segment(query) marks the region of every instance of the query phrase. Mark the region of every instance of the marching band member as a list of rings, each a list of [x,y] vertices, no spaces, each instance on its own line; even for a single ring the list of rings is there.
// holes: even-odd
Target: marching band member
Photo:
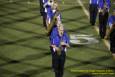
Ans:
[[[90,23],[91,25],[95,25],[97,14],[98,10],[98,6],[99,0],[90,0],[89,9],[90,19]]]
[[[64,66],[65,62],[66,54],[65,52],[67,51],[67,47],[69,47],[69,38],[63,27],[63,26],[61,23],[58,27],[57,24],[57,19],[54,21],[56,21],[54,25],[56,26],[52,28],[52,31],[50,35],[50,48],[52,55],[52,67],[55,73],[55,77],[63,77]]]
[[[111,5],[110,0],[99,0],[99,29],[100,37],[103,39],[105,37],[106,31],[106,27],[109,13],[110,7]]]
[[[108,22],[109,28],[108,26],[107,32],[105,38],[106,40],[109,36],[110,40],[110,50],[112,53],[114,60],[115,58],[115,10],[114,8],[113,14],[109,17]]]

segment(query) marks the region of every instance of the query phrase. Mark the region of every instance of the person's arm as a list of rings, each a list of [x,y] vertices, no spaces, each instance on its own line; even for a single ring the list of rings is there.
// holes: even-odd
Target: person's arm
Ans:
[[[70,45],[70,39],[68,35],[67,34],[66,32],[66,41],[67,47],[70,47],[69,43]]]
[[[69,43],[69,41],[70,43],[69,38],[66,32],[64,32],[64,39],[63,40],[65,41],[61,42],[61,45],[66,47],[70,47]]]
[[[113,26],[114,23],[111,15],[108,19],[108,24],[106,34],[105,39],[108,39],[111,32],[111,30]]]
[[[51,46],[54,52],[56,52],[59,56],[61,53],[61,52],[60,48],[56,46],[56,41],[55,37],[51,37]]]
[[[60,51],[60,48],[55,45],[51,45],[52,49],[53,47],[54,52],[59,51]]]

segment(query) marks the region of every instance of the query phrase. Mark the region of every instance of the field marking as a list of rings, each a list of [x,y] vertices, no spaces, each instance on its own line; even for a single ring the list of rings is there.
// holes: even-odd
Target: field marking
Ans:
[[[96,38],[91,35],[81,34],[70,34],[70,43],[76,45],[85,45],[92,44],[99,43],[99,42]],[[83,40],[84,40],[84,41],[83,42]]]
[[[76,0],[82,8],[84,12],[88,18],[89,20],[89,12],[88,11],[83,4],[81,0]],[[104,39],[103,40],[103,41],[106,47],[110,50],[110,45],[108,41]],[[94,26],[95,29],[98,34],[99,34],[99,30],[97,26]]]

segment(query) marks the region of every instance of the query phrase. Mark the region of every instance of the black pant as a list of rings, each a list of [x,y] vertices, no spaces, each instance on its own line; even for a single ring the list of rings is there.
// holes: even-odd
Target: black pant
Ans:
[[[101,38],[104,38],[106,34],[106,29],[108,18],[109,13],[107,12],[104,13],[100,12],[99,15],[99,33]]]
[[[95,25],[97,15],[98,9],[97,7],[99,6],[96,4],[90,4],[89,7],[90,19],[90,21],[91,25]]]
[[[43,12],[43,17],[42,15],[43,19],[43,25],[47,30],[46,20],[47,16],[46,18],[46,14],[47,13]]]
[[[115,27],[110,34],[110,51],[113,53],[115,53]]]
[[[43,1],[41,0],[39,0],[40,6],[40,13],[42,17],[43,15],[44,9],[43,5]]]
[[[65,51],[61,51],[61,54],[59,55],[55,52],[53,50],[51,46],[50,50],[51,48],[52,56],[52,67],[55,73],[55,77],[63,77],[64,66],[65,62],[65,58],[66,56]]]

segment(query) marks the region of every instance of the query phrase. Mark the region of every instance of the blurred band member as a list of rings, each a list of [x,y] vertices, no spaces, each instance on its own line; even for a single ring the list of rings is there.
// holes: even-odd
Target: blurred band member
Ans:
[[[46,28],[47,28],[49,24],[50,24],[53,17],[53,14],[52,7],[54,3],[54,1],[53,0],[49,0],[44,4],[46,16]]]
[[[90,23],[91,25],[95,25],[97,15],[98,9],[98,1],[100,0],[90,0],[89,7],[90,19]]]
[[[106,27],[108,19],[109,12],[111,4],[110,5],[110,0],[99,0],[99,29],[100,37],[103,39],[106,33]]]
[[[66,32],[65,32],[62,24],[59,25],[61,26],[57,26],[57,23],[56,21],[54,25],[56,26],[53,26],[52,33],[51,31],[50,38],[50,48],[52,55],[52,67],[55,73],[55,77],[63,77],[64,67],[66,55],[65,51],[66,52],[67,51],[67,47],[69,47],[69,38]],[[55,20],[57,21],[57,19]]]
[[[115,10],[114,8],[113,14],[109,17],[108,22],[109,28],[108,26],[107,32],[105,38],[106,40],[109,36],[110,40],[110,50],[112,53],[114,60],[115,58]]]
[[[44,7],[44,3],[45,4],[49,1],[47,0],[39,0],[40,2],[40,12],[42,17],[43,15],[43,25],[46,29],[46,17],[47,19],[46,14],[47,14],[46,9],[48,8]]]
[[[55,22],[55,18],[57,20],[56,23],[57,21],[57,26],[59,26],[59,24],[62,24],[62,20],[61,13],[60,14],[59,10],[55,10],[57,11],[53,12],[53,17],[51,21],[52,22],[48,24],[48,29],[47,27],[48,35],[51,33],[53,27],[55,27],[55,24],[54,26]]]

